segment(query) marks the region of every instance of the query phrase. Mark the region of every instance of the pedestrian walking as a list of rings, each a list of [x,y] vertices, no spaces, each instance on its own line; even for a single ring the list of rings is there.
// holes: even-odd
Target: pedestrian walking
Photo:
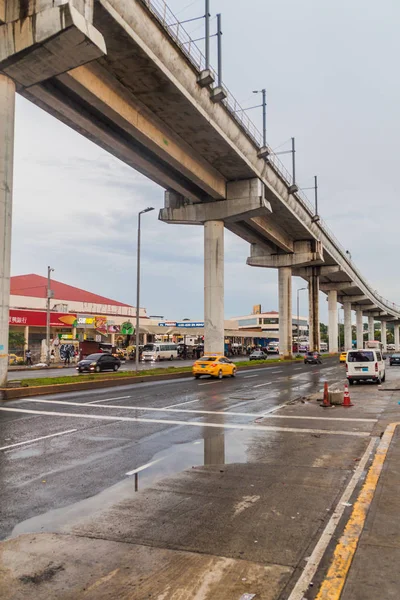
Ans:
[[[65,350],[65,356],[64,365],[70,365],[70,349],[67,347]]]
[[[55,352],[53,348],[51,351],[50,358],[50,362],[53,363],[55,362]]]
[[[30,349],[27,349],[26,354],[26,364],[32,366],[32,358]]]

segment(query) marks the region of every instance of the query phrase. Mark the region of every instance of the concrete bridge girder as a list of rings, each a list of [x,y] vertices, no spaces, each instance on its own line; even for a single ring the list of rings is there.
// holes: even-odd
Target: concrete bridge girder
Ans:
[[[269,214],[271,210],[270,205],[265,198],[265,191],[263,183],[257,179],[235,182],[229,182],[226,187],[226,200],[200,203],[190,203],[182,196],[171,190],[165,192],[165,207],[159,211],[159,219],[167,223],[201,225],[208,221],[222,221],[227,224],[250,218],[254,216]]]
[[[339,292],[347,289],[356,287],[355,283],[351,281],[342,281],[338,282],[333,282],[323,283],[325,282],[320,283],[320,291],[327,292],[331,291],[335,291]]]
[[[363,295],[355,295],[350,296],[350,295],[346,296],[338,295],[338,302],[343,304],[346,303],[350,302],[351,304],[355,304],[359,302],[368,301],[368,297],[367,296],[362,294]]]
[[[61,5],[34,12],[28,16],[7,22],[0,26],[0,71],[11,78],[17,85],[25,88],[46,80],[91,61],[95,60],[106,54],[106,48],[103,36],[70,2]]]
[[[268,268],[297,267],[303,267],[322,264],[324,260],[323,255],[322,246],[318,245],[315,249],[315,243],[308,241],[295,241],[293,247],[293,252],[289,254],[280,254],[268,253],[262,248],[256,244],[251,245],[251,255],[246,261],[248,265],[252,266]]]

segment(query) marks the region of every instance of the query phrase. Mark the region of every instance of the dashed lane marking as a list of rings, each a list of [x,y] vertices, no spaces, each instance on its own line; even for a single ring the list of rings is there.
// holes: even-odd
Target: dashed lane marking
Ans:
[[[266,382],[268,383],[258,384],[253,386],[253,388],[257,388],[266,386],[271,385],[272,385],[272,382]]]
[[[99,402],[106,402],[114,400],[118,400],[127,399],[131,398],[131,396],[125,396],[121,397],[116,397],[107,399],[103,399],[86,402],[85,404],[95,404]]]
[[[183,403],[179,403],[167,406],[165,409],[171,409],[175,407],[182,406],[184,405],[193,403],[201,401],[198,399],[194,399],[196,400],[181,402]]]
[[[198,421],[184,421],[165,419],[156,419],[133,417],[113,416],[92,414],[34,410],[5,407],[0,407],[0,411],[56,417],[56,416],[83,419],[89,419],[103,421],[117,421],[156,424],[169,425],[174,425],[226,429],[256,431],[263,431],[295,433],[303,433],[333,435],[342,435],[354,437],[369,437],[370,433],[366,432],[342,431],[317,429],[295,428],[260,425],[234,424],[221,424]]]
[[[154,465],[163,460],[163,458],[159,458],[140,467],[136,469],[130,471],[125,474],[128,476],[133,475],[137,473],[141,472],[148,468],[149,468]]]
[[[0,451],[9,449],[20,446],[37,442],[43,440],[72,433],[76,432],[78,430],[76,429],[71,429],[64,431],[60,432],[43,436],[29,440],[24,441],[9,445],[1,447],[0,446]]]

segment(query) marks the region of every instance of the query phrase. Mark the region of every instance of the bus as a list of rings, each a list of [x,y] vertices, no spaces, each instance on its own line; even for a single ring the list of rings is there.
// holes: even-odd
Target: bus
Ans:
[[[177,344],[158,342],[154,342],[156,343],[145,344],[142,351],[142,362],[153,362],[163,360],[170,360],[177,359],[178,355],[178,348]]]
[[[383,344],[381,341],[375,340],[368,340],[364,342],[364,349],[372,349],[377,350],[381,352],[383,352]]]

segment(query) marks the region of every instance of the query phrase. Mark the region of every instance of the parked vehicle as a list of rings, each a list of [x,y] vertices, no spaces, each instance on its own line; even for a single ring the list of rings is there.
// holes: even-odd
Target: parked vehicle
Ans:
[[[267,347],[267,353],[270,354],[279,354],[279,343],[277,342],[270,342]]]
[[[235,377],[237,369],[234,363],[224,356],[216,355],[207,355],[198,360],[193,364],[192,371],[195,378],[197,379],[202,375],[208,375],[221,379],[226,376]]]
[[[92,372],[99,372],[107,370],[117,371],[121,364],[120,360],[109,353],[96,353],[87,356],[87,357],[79,362],[76,368],[79,372],[87,371]]]
[[[340,353],[340,357],[339,359],[340,363],[346,363],[347,355],[347,350],[346,352],[342,352]]]
[[[266,354],[261,350],[255,350],[249,355],[249,359],[250,361],[255,360],[265,360],[268,358]]]
[[[400,355],[399,353],[395,353],[391,355],[389,360],[390,364],[390,366],[396,365],[400,365]]]
[[[319,352],[307,352],[307,353],[304,359],[304,364],[322,364],[321,356]]]
[[[178,355],[178,351],[177,344],[157,342],[153,343],[144,345],[142,353],[142,361],[147,362],[151,361],[170,360],[177,359]]]
[[[351,386],[356,381],[362,381],[371,380],[380,383],[385,381],[385,362],[381,351],[373,349],[360,349],[347,352],[346,371],[348,382]]]
[[[8,356],[9,361],[9,365],[14,365],[23,364],[24,362],[24,358],[13,353],[10,353]]]

